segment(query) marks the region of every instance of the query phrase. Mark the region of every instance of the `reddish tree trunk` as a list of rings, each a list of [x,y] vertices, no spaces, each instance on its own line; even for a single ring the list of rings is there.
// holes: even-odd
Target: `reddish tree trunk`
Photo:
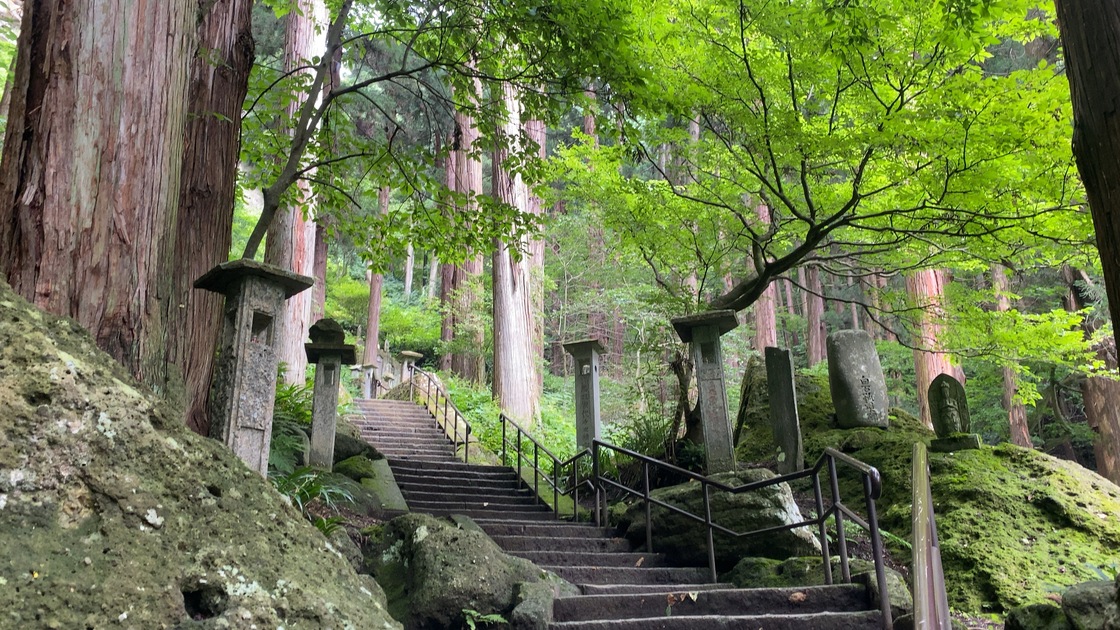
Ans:
[[[186,0],[154,1],[141,10],[128,3],[85,0],[42,0],[25,4],[0,171],[0,271],[16,292],[47,311],[71,317],[91,332],[98,345],[158,393],[168,392],[168,337],[183,333],[169,327],[181,303],[174,294],[175,250],[191,53],[195,50],[197,4]]]
[[[312,202],[309,187],[305,181],[297,180],[295,193],[299,203],[280,208],[269,227],[264,259],[266,263],[304,275],[314,276],[315,225],[303,206]],[[280,324],[276,329],[275,344],[279,360],[287,365],[285,381],[291,384],[301,384],[305,381],[306,357],[304,345],[309,327],[314,291],[304,291],[287,300]],[[288,13],[285,34],[285,72],[291,72],[308,64],[315,51],[316,27],[314,16],[320,13],[321,0],[299,0],[299,8]],[[306,95],[294,94],[288,108],[288,119],[295,119]]]
[[[755,325],[754,348],[758,353],[763,354],[766,347],[778,347],[775,302],[775,286],[772,281],[763,292],[753,306],[754,321]],[[770,209],[765,205],[759,204],[756,209],[757,216],[762,224],[767,225],[771,224]]]
[[[938,269],[928,269],[915,272],[906,277],[907,289],[912,305],[921,310],[914,324],[913,352],[915,364],[917,396],[920,418],[926,427],[933,429],[928,397],[928,389],[934,378],[943,373],[950,374],[963,381],[963,373],[952,365],[947,354],[941,351],[939,340],[943,326],[941,322],[943,317],[942,301],[946,276],[945,271]]]
[[[1029,448],[1033,447],[1028,426],[1025,405],[1016,399],[1018,388],[1018,378],[1013,368],[1003,367],[1003,387],[1002,404],[1008,415],[1011,441],[1015,444]],[[998,311],[1005,312],[1011,309],[1011,300],[1009,295],[1010,283],[1006,269],[1003,265],[996,263],[991,268],[993,287],[996,291],[996,307]]]
[[[804,288],[802,295],[802,308],[806,316],[806,351],[808,367],[812,367],[825,360],[826,356],[826,339],[827,333],[823,316],[824,310],[823,290],[820,279],[819,270],[815,265],[806,265],[799,268],[799,281]]]
[[[198,27],[198,49],[191,64],[189,111],[185,127],[175,254],[175,266],[172,308],[169,312],[169,329],[182,333],[168,335],[168,360],[181,371],[185,398],[186,423],[194,431],[207,436],[210,424],[208,413],[210,384],[224,298],[214,292],[193,290],[193,281],[229,257],[239,150],[240,117],[254,60],[254,43],[251,30],[252,0],[222,0],[212,4]]]

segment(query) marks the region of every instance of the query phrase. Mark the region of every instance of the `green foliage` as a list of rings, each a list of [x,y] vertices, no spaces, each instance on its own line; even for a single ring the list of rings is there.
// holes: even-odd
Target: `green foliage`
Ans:
[[[344,518],[340,516],[327,517],[313,516],[311,523],[324,535],[328,537],[342,529],[345,522]]]
[[[508,624],[508,621],[501,615],[496,613],[484,614],[472,609],[462,609],[463,619],[464,625],[471,630],[475,630],[479,627],[484,627],[492,625]]]
[[[325,473],[307,466],[294,469],[291,473],[284,474],[278,473],[270,474],[270,479],[276,489],[290,501],[309,521],[314,522],[313,516],[308,511],[311,503],[318,500],[328,507],[333,508],[342,503],[350,503],[354,500],[347,490],[331,484]]]

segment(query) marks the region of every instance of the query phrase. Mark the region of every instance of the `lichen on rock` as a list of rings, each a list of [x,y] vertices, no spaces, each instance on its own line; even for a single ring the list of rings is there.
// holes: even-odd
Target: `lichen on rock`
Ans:
[[[0,627],[55,628],[113,627],[146,629],[188,627],[209,628],[398,628],[387,613],[375,582],[358,574],[262,477],[247,468],[220,443],[192,434],[177,419],[182,415],[134,382],[119,365],[97,349],[87,333],[71,321],[42,314],[0,283],[0,549]]]

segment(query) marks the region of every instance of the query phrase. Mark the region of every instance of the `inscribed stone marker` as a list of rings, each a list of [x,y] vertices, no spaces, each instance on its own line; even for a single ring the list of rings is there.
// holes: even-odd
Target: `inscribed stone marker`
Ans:
[[[335,320],[321,319],[312,326],[309,335],[313,343],[304,344],[308,362],[316,365],[312,409],[312,425],[309,465],[328,470],[332,469],[337,421],[337,407],[341,364],[351,365],[357,362],[355,346],[345,344],[345,332]]]
[[[804,468],[804,457],[797,405],[796,390],[791,350],[772,347],[766,347],[765,354],[771,423],[774,439],[780,451],[777,468],[780,475],[799,471]]]
[[[587,339],[564,344],[565,350],[572,355],[575,362],[575,380],[576,436],[577,449],[591,448],[594,440],[601,437],[601,426],[599,396],[599,354],[606,351],[597,339]]]
[[[951,375],[943,373],[933,379],[928,391],[928,398],[932,422],[937,436],[943,438],[956,433],[968,433],[970,429],[970,417],[965,390],[962,384]]]
[[[733,310],[718,310],[672,319],[672,325],[683,342],[691,344],[692,359],[694,363],[698,389],[698,402],[701,418],[701,431],[709,474],[734,470],[736,466],[733,440],[726,395],[720,337],[739,326]]]
[[[873,340],[867,332],[856,330],[842,330],[829,335],[827,339],[828,369],[831,394],[839,426],[843,428],[870,427],[888,428],[889,424],[886,384],[881,365]]]
[[[226,295],[218,361],[216,365],[210,407],[212,422],[209,436],[223,442],[251,468],[265,476],[267,472],[278,362],[274,344],[274,323],[282,314],[286,299],[312,286],[314,279],[254,261],[242,259],[218,265],[196,280],[194,287]]]

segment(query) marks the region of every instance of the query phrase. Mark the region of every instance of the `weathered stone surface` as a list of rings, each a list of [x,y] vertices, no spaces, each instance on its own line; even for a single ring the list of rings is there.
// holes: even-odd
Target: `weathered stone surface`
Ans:
[[[734,470],[736,466],[732,432],[728,410],[720,336],[739,326],[734,311],[720,310],[707,312],[671,320],[675,330],[683,342],[690,344],[697,385],[697,402],[701,419],[701,436],[705,451],[707,473],[718,473]]]
[[[760,588],[822,585],[826,583],[821,556],[794,557],[783,561],[766,558],[747,557],[742,559],[732,570],[721,576],[721,581],[733,583],[740,588]],[[913,599],[903,576],[889,567],[885,567],[888,595],[894,618],[913,613]],[[853,582],[867,586],[873,608],[879,608],[880,593],[875,575],[874,562],[854,558],[849,560],[849,569]],[[838,555],[830,559],[834,583],[840,583],[842,574]]]
[[[1116,587],[1112,580],[1097,580],[1072,586],[1062,595],[1062,610],[1075,630],[1098,630],[1104,628],[1107,619],[1116,613]]]
[[[365,441],[340,432],[336,432],[334,450],[334,456],[337,462],[357,456],[363,456],[371,460],[375,460],[384,459],[384,456],[377,451],[372,445]]]
[[[1120,574],[1117,574],[1114,584],[1114,593],[1115,591],[1114,602],[1115,605],[1105,624],[1104,630],[1120,630]]]
[[[0,547],[0,628],[253,628],[399,628],[378,602],[374,586],[328,546],[328,541],[282,498],[263,477],[247,467],[221,443],[192,434],[178,420],[182,411],[165,407],[96,347],[87,334],[70,321],[53,318],[33,309],[0,282]]]
[[[842,428],[869,427],[887,428],[889,424],[887,391],[881,364],[872,338],[865,331],[842,330],[829,335],[827,339],[828,367],[830,387],[838,424]]]
[[[787,484],[778,484],[758,491],[736,494],[712,490],[710,496],[713,522],[739,533],[799,522],[804,520]],[[820,553],[820,544],[807,528],[797,528],[783,532],[755,537],[732,537],[716,532],[715,542],[720,570],[730,570],[742,557],[755,556],[783,559]],[[707,529],[703,524],[655,505],[652,510],[653,538],[654,551],[664,553],[671,559],[687,565],[707,566]],[[704,515],[703,491],[700,483],[687,483],[653,491],[652,497],[696,515]],[[645,509],[640,502],[630,506],[625,515],[626,537],[636,544],[645,544]],[[711,476],[717,481],[732,486],[770,479],[776,475],[765,469],[750,469]]]
[[[582,594],[579,588],[549,573],[547,578],[533,582],[524,582],[518,585],[516,599],[517,603],[508,618],[512,630],[547,630],[553,618],[553,607],[555,598],[560,597],[576,596]]]
[[[341,325],[333,319],[324,318],[315,322],[309,329],[309,336],[313,344],[343,344],[345,341],[345,332]]]
[[[774,439],[779,449],[777,468],[778,473],[787,474],[804,469],[804,455],[797,406],[797,400],[791,350],[770,347],[765,349],[765,354],[771,423]]]
[[[1062,609],[1056,605],[1044,603],[1038,603],[1015,608],[1010,611],[1005,621],[1005,630],[1072,630],[1073,628]]]
[[[970,417],[965,390],[962,384],[953,376],[943,373],[934,378],[928,390],[928,396],[931,416],[935,431],[938,437],[944,438],[957,433],[968,433],[970,429]]]
[[[459,527],[447,520],[420,514],[409,514],[392,520],[382,528],[379,541],[367,554],[373,564],[376,577],[387,593],[390,611],[409,628],[426,629],[461,627],[465,608],[482,614],[509,615],[518,603],[516,596],[522,582],[561,581],[526,560],[507,555],[485,533]]]
[[[377,471],[374,467],[374,461],[362,455],[357,455],[335,463],[332,471],[360,482],[364,478],[377,476]]]
[[[599,370],[599,356],[605,350],[597,339],[588,339],[564,344],[564,348],[573,358],[575,362],[574,378],[576,415],[576,439],[577,449],[591,448],[593,441],[601,436]]]
[[[929,448],[931,452],[945,453],[968,450],[978,450],[981,446],[981,439],[979,435],[975,434],[960,433],[938,438],[931,440]]]

